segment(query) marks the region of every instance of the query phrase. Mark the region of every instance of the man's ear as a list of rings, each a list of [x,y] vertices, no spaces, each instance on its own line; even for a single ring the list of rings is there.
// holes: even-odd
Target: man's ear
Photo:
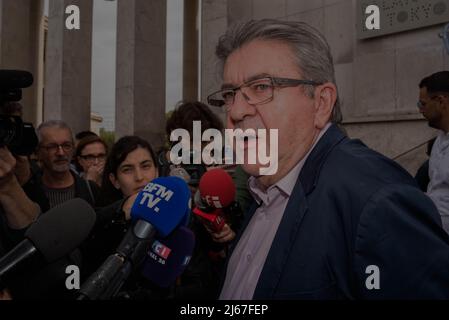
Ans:
[[[114,174],[110,173],[109,175],[109,179],[113,186],[118,190],[120,189],[120,185]]]
[[[319,129],[323,129],[330,120],[332,115],[332,113],[337,97],[337,90],[336,86],[332,83],[325,83],[325,84],[318,86],[315,91],[315,111],[316,109],[315,118],[315,127]]]

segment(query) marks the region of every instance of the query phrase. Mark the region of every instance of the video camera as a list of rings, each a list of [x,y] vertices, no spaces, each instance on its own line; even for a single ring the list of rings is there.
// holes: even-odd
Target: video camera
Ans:
[[[32,154],[37,146],[38,140],[33,125],[30,123],[23,122],[20,116],[0,113],[0,147],[8,147],[11,152],[16,155],[25,156]],[[22,97],[22,88],[26,88],[32,85],[33,81],[33,77],[32,74],[26,71],[12,70],[0,70],[0,111],[5,103],[19,101]]]

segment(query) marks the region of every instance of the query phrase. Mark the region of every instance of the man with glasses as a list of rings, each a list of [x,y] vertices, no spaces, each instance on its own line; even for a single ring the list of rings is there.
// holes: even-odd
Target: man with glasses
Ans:
[[[259,20],[237,25],[220,38],[216,52],[223,66],[223,88],[208,97],[208,104],[223,108],[227,113],[227,128],[232,129],[278,129],[278,171],[271,175],[260,175],[261,163],[243,163],[243,169],[251,175],[248,183],[254,202],[237,237],[229,258],[219,299],[352,299],[449,298],[449,238],[442,228],[440,218],[431,200],[418,189],[412,177],[397,164],[368,148],[358,140],[350,140],[336,125],[341,119],[332,59],[327,42],[318,31],[304,23],[273,20]],[[249,145],[250,141],[245,141],[245,150]],[[250,139],[261,140],[257,135]]]
[[[418,106],[419,110],[427,120],[430,127],[436,128],[440,131],[433,145],[429,161],[429,175],[430,181],[427,189],[427,193],[437,207],[442,219],[443,228],[449,233],[449,71],[442,71],[433,74],[421,80],[419,86],[420,90]]]
[[[49,202],[49,207],[52,208],[74,198],[81,198],[87,201],[92,205],[95,205],[98,192],[98,188],[94,183],[83,179],[70,170],[70,163],[74,153],[74,143],[70,127],[62,121],[58,120],[53,120],[42,123],[37,130],[39,140],[38,153],[38,158],[42,168],[41,184]]]

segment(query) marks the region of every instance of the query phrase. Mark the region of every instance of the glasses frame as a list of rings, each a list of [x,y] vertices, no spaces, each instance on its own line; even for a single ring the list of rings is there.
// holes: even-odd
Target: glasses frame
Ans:
[[[222,108],[224,106],[230,107],[234,104],[235,100],[236,92],[241,89],[249,86],[255,82],[266,79],[270,79],[272,86],[272,92],[271,97],[262,101],[255,103],[250,103],[247,96],[243,91],[242,93],[245,99],[249,104],[254,106],[264,104],[269,102],[274,99],[274,88],[278,88],[293,87],[301,85],[305,85],[316,86],[322,85],[323,83],[311,80],[299,79],[284,78],[268,76],[263,76],[263,77],[242,83],[241,85],[233,88],[228,88],[219,90],[214,92],[207,97],[207,101],[209,105],[216,107]],[[224,100],[212,99],[213,96],[218,94],[222,92],[226,92],[231,90],[234,94],[232,104],[225,104]]]
[[[430,96],[429,97],[429,101],[426,102],[427,105],[430,101],[431,101],[441,96],[448,97],[449,95],[445,93],[436,93],[438,94],[434,94]],[[426,106],[420,101],[418,101],[417,104],[418,109],[421,110]]]
[[[106,160],[107,156],[106,154],[94,155],[90,155],[90,154],[88,155],[80,155],[79,157],[85,161],[89,163],[93,163],[97,160],[98,162]],[[89,158],[94,158],[91,160],[87,159]]]
[[[73,143],[70,143],[64,142],[66,143],[59,144],[53,143],[55,144],[41,145],[39,147],[45,149],[47,153],[53,152],[53,153],[58,151],[60,148],[65,152],[67,153],[74,150],[74,146]],[[67,149],[63,145],[67,146],[70,144],[70,149],[65,150]],[[55,149],[52,151],[50,150]]]

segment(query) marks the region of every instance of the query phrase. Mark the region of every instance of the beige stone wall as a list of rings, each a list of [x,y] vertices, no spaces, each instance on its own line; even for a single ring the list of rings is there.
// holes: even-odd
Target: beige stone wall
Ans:
[[[41,19],[43,8],[43,0],[17,0],[15,1],[0,1],[0,69],[17,69],[29,71],[34,75],[34,84],[30,87],[22,90],[22,100],[20,101],[24,108],[24,119],[35,124],[38,122],[39,118],[38,108],[39,104],[38,100],[42,97],[38,83],[43,71],[39,69],[40,57],[38,53],[41,29]]]
[[[445,52],[442,40],[438,36],[444,25],[439,25],[362,41],[356,39],[356,0],[316,0],[312,1],[290,0],[221,0],[219,1],[203,1],[203,43],[202,50],[204,57],[202,62],[203,74],[202,85],[203,91],[202,95],[203,99],[213,90],[219,87],[220,83],[214,76],[216,62],[213,57],[214,47],[218,38],[228,26],[236,22],[250,19],[275,18],[306,22],[317,28],[326,36],[333,54],[338,88],[342,103],[344,126],[351,138],[360,138],[370,147],[396,160],[413,174],[425,158],[425,147],[415,148],[436,134],[429,128],[417,110],[418,84],[423,77],[437,71],[449,68],[449,55]]]

